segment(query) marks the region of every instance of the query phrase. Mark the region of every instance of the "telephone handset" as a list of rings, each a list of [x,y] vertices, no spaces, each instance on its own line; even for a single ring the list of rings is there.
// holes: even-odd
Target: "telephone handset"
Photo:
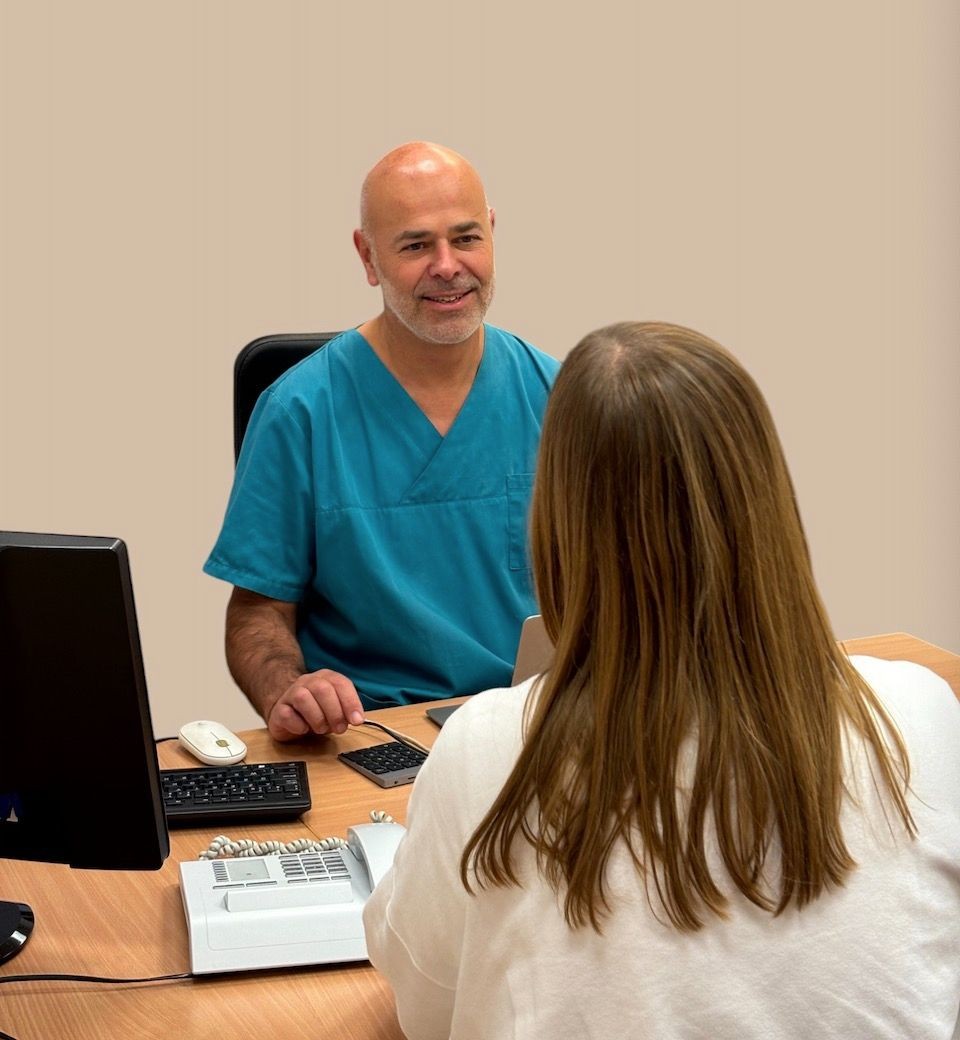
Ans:
[[[347,829],[347,849],[367,872],[371,893],[392,864],[396,849],[404,830],[400,824],[369,823],[356,825]]]
[[[180,863],[180,886],[189,935],[191,969],[195,974],[362,960],[367,956],[362,921],[363,906],[389,867],[405,829],[397,823],[371,823],[348,828],[348,845],[327,851],[219,860],[200,860]]]

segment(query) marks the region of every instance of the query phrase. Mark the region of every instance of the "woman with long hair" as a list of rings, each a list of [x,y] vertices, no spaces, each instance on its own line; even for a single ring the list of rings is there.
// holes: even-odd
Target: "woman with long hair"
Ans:
[[[725,349],[695,331],[665,324],[622,323],[589,334],[562,364],[545,416],[531,515],[532,574],[555,658],[546,673],[511,690],[489,691],[472,699],[447,722],[411,793],[407,835],[365,914],[371,960],[393,983],[401,1025],[410,1039],[454,1038],[870,1038],[951,1040],[960,1008],[960,705],[945,681],[915,664],[848,657],[837,645],[815,585],[790,478],[768,409],[754,382]]]

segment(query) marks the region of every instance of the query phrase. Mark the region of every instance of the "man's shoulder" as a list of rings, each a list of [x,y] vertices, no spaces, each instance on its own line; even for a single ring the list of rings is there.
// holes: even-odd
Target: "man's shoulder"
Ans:
[[[491,324],[485,324],[485,344],[495,345],[518,363],[535,370],[552,381],[560,367],[560,361],[517,335]]]
[[[312,400],[321,388],[330,381],[331,367],[348,362],[362,338],[355,328],[343,332],[331,339],[281,374],[269,388],[272,395],[283,404],[288,405],[307,393]]]

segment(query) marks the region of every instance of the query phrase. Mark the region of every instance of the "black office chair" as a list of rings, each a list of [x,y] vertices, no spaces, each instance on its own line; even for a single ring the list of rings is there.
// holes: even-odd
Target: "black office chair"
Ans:
[[[340,333],[331,332],[306,334],[274,334],[261,337],[249,343],[239,353],[234,364],[234,440],[235,462],[239,455],[245,432],[251,415],[261,393],[289,368],[322,347]]]

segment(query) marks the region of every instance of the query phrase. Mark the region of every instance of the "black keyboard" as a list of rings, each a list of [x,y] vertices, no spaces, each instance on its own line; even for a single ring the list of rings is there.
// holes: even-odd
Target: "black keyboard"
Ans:
[[[244,763],[226,766],[160,770],[164,806],[169,827],[240,822],[293,820],[312,807],[305,761],[256,764]]]
[[[426,758],[426,754],[412,747],[395,742],[389,742],[342,753],[337,757],[382,787],[389,787],[412,783]]]

